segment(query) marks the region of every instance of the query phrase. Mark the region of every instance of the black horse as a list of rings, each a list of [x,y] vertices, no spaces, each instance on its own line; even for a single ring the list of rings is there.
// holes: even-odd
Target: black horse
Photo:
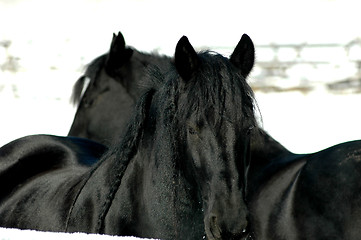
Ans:
[[[88,138],[107,145],[113,143],[122,132],[131,115],[134,108],[135,104],[139,98],[149,87],[150,81],[145,77],[147,74],[147,68],[152,65],[158,66],[162,70],[169,69],[171,62],[170,57],[142,53],[133,48],[126,47],[123,35],[119,31],[118,35],[114,34],[109,52],[100,56],[92,61],[87,68],[83,76],[81,76],[74,86],[72,100],[74,104],[78,104],[78,108],[70,130],[68,134],[70,136]],[[82,94],[87,79],[90,80],[84,93]]]
[[[0,226],[55,231],[104,233],[114,235],[128,235],[166,239],[201,239],[206,235],[207,239],[239,239],[247,236],[248,214],[244,199],[245,174],[249,164],[250,131],[256,124],[253,109],[253,92],[244,80],[253,67],[254,59],[254,46],[248,35],[243,35],[229,60],[217,54],[210,52],[196,53],[186,37],[182,37],[176,47],[174,63],[166,75],[154,69],[151,76],[156,87],[148,90],[138,102],[134,115],[119,145],[109,150],[93,168],[77,159],[70,161],[66,160],[62,150],[59,157],[55,150],[46,146],[38,149],[32,154],[23,156],[23,151],[18,152],[16,142],[0,149],[0,174],[7,173],[12,165],[19,161],[28,163],[19,167],[14,173],[27,172],[28,165],[37,170],[23,178],[11,177],[12,183],[1,182],[1,189],[7,189],[0,198]],[[50,163],[40,168],[44,161],[37,162],[38,158],[44,159],[49,158]]]

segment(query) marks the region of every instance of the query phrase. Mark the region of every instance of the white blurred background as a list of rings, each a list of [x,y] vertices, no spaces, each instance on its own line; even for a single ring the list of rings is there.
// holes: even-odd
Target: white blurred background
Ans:
[[[182,35],[186,35],[194,46],[200,49],[208,48],[229,56],[243,33],[247,33],[256,45],[257,64],[248,81],[254,88],[265,128],[271,135],[292,151],[302,153],[317,151],[337,143],[361,138],[361,86],[357,65],[361,60],[360,40],[361,34],[359,11],[361,4],[356,0],[273,0],[254,0],[250,1],[230,0],[217,1],[171,0],[66,0],[58,1],[36,0],[0,0],[0,145],[25,135],[41,133],[67,135],[76,109],[69,103],[72,87],[81,74],[85,65],[98,56],[108,51],[113,32],[122,32],[128,44],[142,51],[172,55],[177,42]]]

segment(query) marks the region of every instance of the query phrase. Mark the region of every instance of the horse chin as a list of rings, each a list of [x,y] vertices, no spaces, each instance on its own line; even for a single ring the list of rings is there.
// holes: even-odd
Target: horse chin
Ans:
[[[244,229],[242,233],[236,234],[227,234],[223,236],[220,232],[216,235],[212,235],[214,234],[213,232],[209,234],[210,233],[206,233],[206,235],[204,238],[204,239],[211,240],[251,240],[253,239],[250,233],[246,232],[246,229]]]
[[[205,229],[207,237],[208,240],[215,240],[222,239],[221,236],[221,230],[217,222],[217,218],[214,216],[211,217],[206,220],[208,221],[205,221]]]

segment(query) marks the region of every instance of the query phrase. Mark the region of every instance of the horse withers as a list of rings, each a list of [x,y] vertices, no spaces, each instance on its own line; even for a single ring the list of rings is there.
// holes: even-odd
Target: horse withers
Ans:
[[[35,174],[13,184],[12,188],[2,198],[0,208],[0,226],[55,231],[99,233],[166,239],[200,239],[205,236],[209,239],[242,239],[248,236],[248,213],[245,201],[245,179],[250,159],[249,149],[250,141],[250,132],[256,123],[253,111],[253,94],[245,79],[253,67],[254,59],[254,46],[248,35],[243,35],[230,59],[211,52],[196,53],[186,37],[182,37],[176,47],[174,62],[166,74],[159,70],[154,69],[150,76],[155,86],[146,91],[137,104],[134,114],[119,144],[105,153],[95,165],[83,166],[75,161],[72,169],[57,167],[43,168]],[[15,146],[1,156],[5,158],[17,151]],[[0,164],[1,172],[6,172],[8,164]],[[36,162],[36,154],[26,160],[30,162]]]

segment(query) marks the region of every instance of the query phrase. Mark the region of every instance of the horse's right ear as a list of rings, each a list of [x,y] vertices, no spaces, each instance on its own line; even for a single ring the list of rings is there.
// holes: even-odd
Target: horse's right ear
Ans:
[[[118,32],[118,35],[117,35],[113,33],[113,36],[110,49],[107,57],[105,67],[106,65],[106,70],[110,73],[124,65],[125,63],[129,61],[130,57],[132,56],[133,50],[128,48],[126,48],[124,38],[121,32]]]
[[[176,47],[175,56],[175,66],[179,74],[184,81],[187,81],[191,79],[194,72],[197,70],[199,63],[198,55],[190,43],[187,37],[183,36],[178,42]]]
[[[247,34],[243,34],[241,39],[237,45],[235,49],[230,58],[231,63],[241,70],[241,72],[242,76],[246,78],[251,71],[254,65],[255,57],[255,48],[253,43],[251,39]]]

